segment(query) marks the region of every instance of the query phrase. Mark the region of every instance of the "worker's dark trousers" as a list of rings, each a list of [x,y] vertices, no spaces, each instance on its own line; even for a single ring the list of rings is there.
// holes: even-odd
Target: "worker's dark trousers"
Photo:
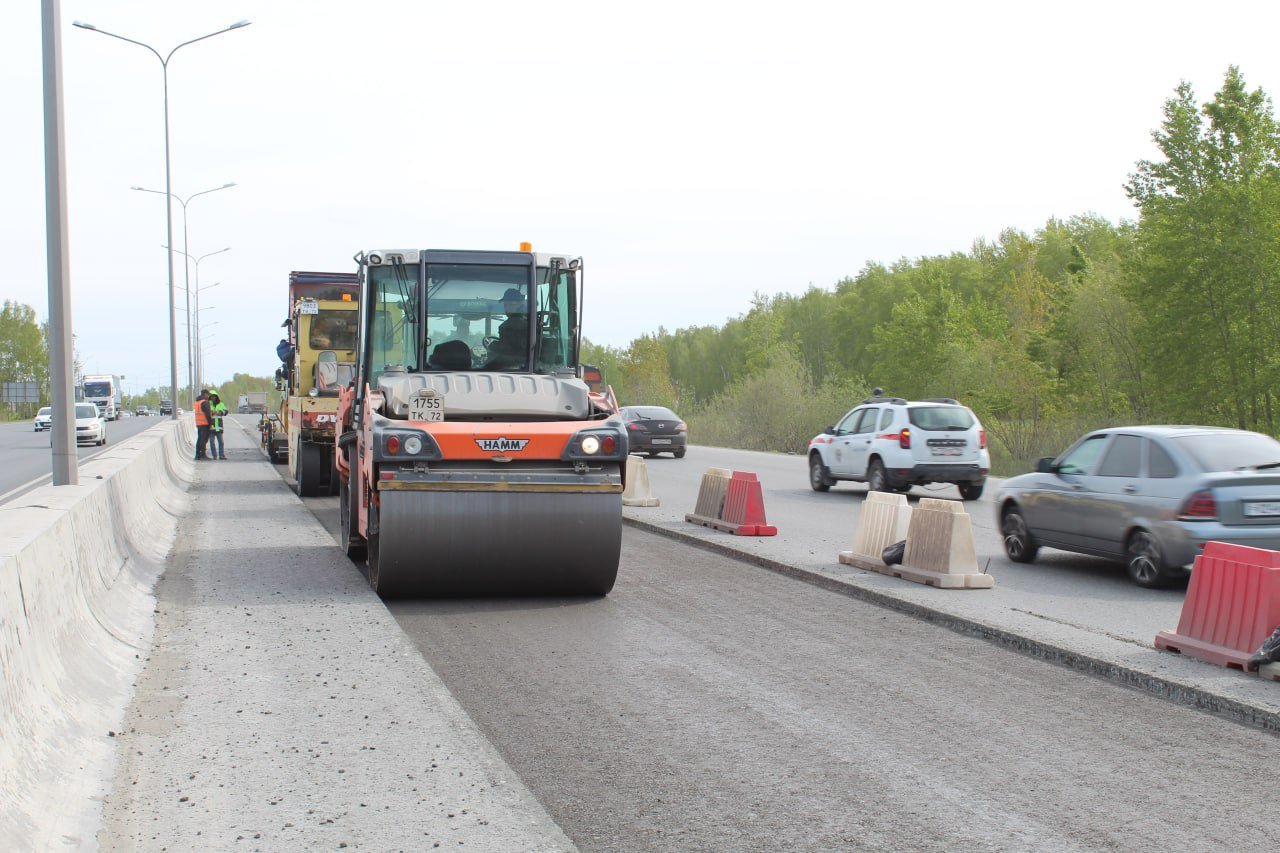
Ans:
[[[195,459],[201,459],[206,457],[206,447],[209,436],[209,425],[197,425],[197,432],[195,450]]]

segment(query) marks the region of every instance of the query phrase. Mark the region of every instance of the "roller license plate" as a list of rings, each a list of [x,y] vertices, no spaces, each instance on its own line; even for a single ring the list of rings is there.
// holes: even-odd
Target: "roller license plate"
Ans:
[[[1247,517],[1280,517],[1280,501],[1267,501],[1265,502],[1248,502],[1244,503],[1244,515]]]
[[[409,416],[411,420],[433,422],[444,422],[444,396],[431,389],[423,389],[414,397],[410,399]]]

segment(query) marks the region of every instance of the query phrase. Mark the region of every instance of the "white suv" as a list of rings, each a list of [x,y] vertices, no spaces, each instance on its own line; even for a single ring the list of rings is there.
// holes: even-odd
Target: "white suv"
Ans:
[[[843,417],[840,422],[809,441],[808,454],[811,488],[825,492],[840,479],[867,483],[871,491],[908,491],[912,486],[933,483],[956,484],[964,501],[980,498],[991,466],[984,430],[972,411],[954,400],[940,398],[915,401],[879,395],[866,399]]]

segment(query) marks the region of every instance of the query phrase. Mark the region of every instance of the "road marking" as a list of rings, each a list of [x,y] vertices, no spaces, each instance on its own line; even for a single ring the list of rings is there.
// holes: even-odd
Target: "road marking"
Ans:
[[[40,485],[52,483],[52,472],[36,478],[5,493],[0,495],[0,504],[4,504],[9,500]],[[83,457],[77,456],[77,473],[83,463],[92,459],[109,449],[108,445],[95,448]]]

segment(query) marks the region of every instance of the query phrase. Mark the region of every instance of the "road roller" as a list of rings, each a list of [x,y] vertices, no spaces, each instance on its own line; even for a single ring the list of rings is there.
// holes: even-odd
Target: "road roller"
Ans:
[[[338,471],[341,544],[348,556],[365,564],[369,583],[382,597],[599,596],[608,594],[616,580],[621,544],[621,504],[628,446],[611,389],[593,390],[583,379],[580,363],[583,265],[581,257],[534,252],[528,243],[516,251],[432,250],[366,250],[355,255],[360,279],[359,334],[352,380],[340,393],[334,460]]]

